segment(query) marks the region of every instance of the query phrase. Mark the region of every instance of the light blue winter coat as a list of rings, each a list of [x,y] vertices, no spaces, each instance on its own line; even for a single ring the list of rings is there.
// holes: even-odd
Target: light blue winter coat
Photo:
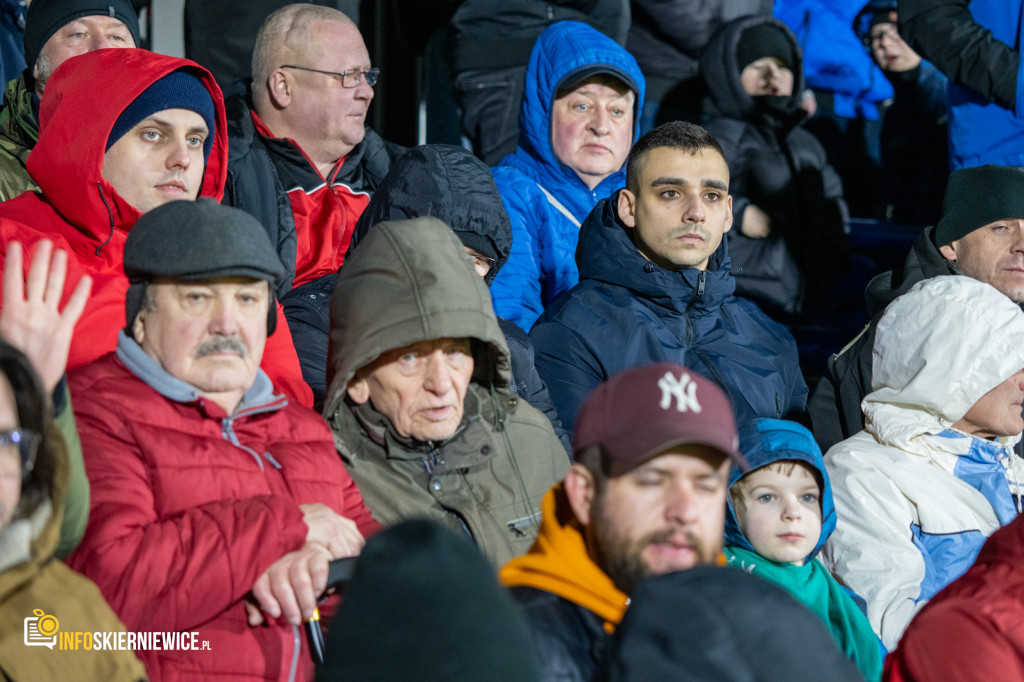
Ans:
[[[636,140],[645,87],[644,78],[633,57],[611,39],[583,23],[571,21],[552,24],[539,37],[534,47],[526,74],[523,100],[519,117],[519,141],[517,150],[503,159],[492,171],[513,227],[513,243],[510,258],[493,283],[491,293],[497,315],[511,320],[527,331],[548,305],[579,281],[575,257],[580,225],[597,203],[625,184],[624,168],[606,178],[591,191],[574,171],[556,158],[551,142],[551,115],[558,86],[570,76],[594,66],[606,66],[636,88],[633,142]]]

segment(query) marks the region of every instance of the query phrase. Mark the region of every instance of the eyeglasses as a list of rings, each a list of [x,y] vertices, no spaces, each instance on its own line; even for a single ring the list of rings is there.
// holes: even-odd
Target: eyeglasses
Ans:
[[[375,85],[379,77],[380,69],[376,67],[365,70],[355,68],[343,73],[327,71],[292,65],[283,65],[278,68],[287,68],[318,73],[330,76],[342,84],[343,88],[356,88],[364,79],[367,85],[371,87]]]
[[[485,270],[485,274],[489,273],[495,264],[497,259],[473,253],[470,255],[474,262],[474,265]]]
[[[17,453],[20,463],[23,477],[32,471],[37,450],[41,440],[40,434],[34,431],[26,429],[13,429],[0,432],[0,454],[7,453],[12,456]]]

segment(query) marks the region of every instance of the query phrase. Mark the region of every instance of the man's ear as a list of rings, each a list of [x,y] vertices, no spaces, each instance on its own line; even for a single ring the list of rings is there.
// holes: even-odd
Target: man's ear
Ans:
[[[630,228],[636,228],[635,209],[636,197],[627,189],[621,189],[618,195],[617,204],[617,213],[619,218],[624,225]]]
[[[285,72],[281,69],[275,69],[268,77],[267,89],[272,103],[279,109],[284,109],[290,104],[292,97],[292,84]]]
[[[357,404],[362,404],[366,403],[370,395],[368,383],[366,379],[362,377],[357,376],[348,382],[347,389],[347,394],[352,401]]]
[[[565,476],[564,486],[570,506],[581,525],[588,526],[591,522],[591,513],[596,491],[596,483],[592,474],[587,468],[580,464],[573,463]]]
[[[145,334],[143,321],[144,311],[140,311],[137,315],[132,325],[132,335],[137,344],[141,346],[143,343]]]
[[[727,195],[727,219],[723,230],[723,234],[729,232],[733,224],[734,217],[733,212],[733,199],[732,195]]]
[[[940,246],[939,249],[940,254],[946,259],[952,261],[957,261],[957,249],[959,240],[955,240],[947,245]]]

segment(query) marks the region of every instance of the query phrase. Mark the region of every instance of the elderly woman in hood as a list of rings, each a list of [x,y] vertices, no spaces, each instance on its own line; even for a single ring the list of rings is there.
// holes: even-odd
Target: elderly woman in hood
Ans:
[[[541,498],[564,474],[569,461],[547,418],[510,392],[509,351],[492,309],[486,283],[473,271],[473,262],[449,227],[433,217],[376,224],[343,268],[331,304],[331,346],[324,414],[331,426],[339,452],[373,516],[386,525],[416,517],[434,518],[473,540],[496,567],[527,550],[538,530]]]
[[[821,556],[838,581],[866,599],[869,620],[887,648],[892,649],[914,615],[933,595],[970,567],[986,538],[1020,513],[1024,462],[1012,451],[1024,428],[1020,407],[1024,397],[1024,314],[1016,304],[989,285],[964,276],[942,276],[922,282],[888,306],[878,325],[873,354],[872,392],[863,401],[865,429],[830,449],[825,457],[839,521]]]

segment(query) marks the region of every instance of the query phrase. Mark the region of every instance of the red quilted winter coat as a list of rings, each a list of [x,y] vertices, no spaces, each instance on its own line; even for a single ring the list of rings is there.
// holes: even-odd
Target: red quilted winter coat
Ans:
[[[70,373],[69,380],[91,488],[90,517],[85,536],[67,563],[93,580],[129,631],[197,631],[199,640],[210,641],[209,652],[138,651],[152,680],[311,680],[313,668],[304,628],[294,628],[283,620],[263,627],[249,627],[243,599],[259,576],[278,558],[303,546],[307,530],[299,505],[318,502],[355,521],[364,536],[378,529],[335,450],[331,433],[319,414],[277,395],[262,372],[233,416],[201,397],[194,388],[170,376],[125,335],[117,351]]]

